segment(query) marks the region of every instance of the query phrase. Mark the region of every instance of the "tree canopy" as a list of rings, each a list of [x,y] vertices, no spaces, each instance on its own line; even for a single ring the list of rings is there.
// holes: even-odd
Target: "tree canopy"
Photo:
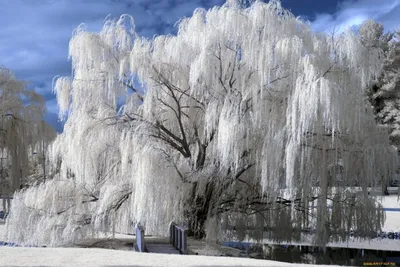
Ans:
[[[184,18],[179,22],[177,36],[163,35],[148,39],[137,35],[132,17],[125,15],[116,20],[107,20],[101,32],[88,32],[82,24],[76,29],[71,40],[69,53],[73,69],[73,76],[57,78],[55,88],[62,118],[67,118],[63,132],[52,145],[50,159],[57,174],[53,180],[15,195],[14,208],[9,220],[8,238],[21,243],[55,245],[73,242],[94,232],[120,231],[129,233],[133,222],[145,224],[147,233],[166,235],[170,221],[185,222],[196,237],[221,238],[234,225],[239,239],[249,235],[259,240],[265,237],[281,240],[299,239],[304,228],[312,228],[316,230],[315,241],[323,245],[331,239],[345,240],[352,230],[366,238],[382,226],[384,218],[382,209],[367,191],[367,186],[379,184],[392,176],[396,166],[396,150],[389,145],[387,133],[376,125],[372,110],[366,103],[365,87],[381,73],[383,51],[378,47],[366,47],[358,36],[350,31],[337,36],[313,32],[308,24],[295,17],[277,1],[266,3],[256,1],[248,7],[229,2],[209,10],[197,9],[190,18]],[[361,188],[359,193],[353,193],[355,184]]]
[[[399,101],[400,97],[400,30],[383,34],[383,27],[381,24],[368,20],[360,28],[360,35],[362,42],[366,47],[371,48],[376,47],[382,50],[384,54],[384,61],[382,71],[378,78],[370,84],[368,92],[368,97],[374,108],[376,119],[379,124],[388,128],[390,135],[391,144],[395,145],[400,150],[400,105]]]
[[[33,157],[32,152],[42,140],[48,140],[54,136],[54,132],[44,120],[45,104],[43,98],[33,90],[27,89],[26,83],[17,79],[9,69],[2,67],[0,69],[0,114],[1,118],[0,135],[1,162],[0,185],[0,194],[3,198],[12,196],[13,192],[19,189],[28,182],[27,178],[32,170],[30,168],[30,163]]]

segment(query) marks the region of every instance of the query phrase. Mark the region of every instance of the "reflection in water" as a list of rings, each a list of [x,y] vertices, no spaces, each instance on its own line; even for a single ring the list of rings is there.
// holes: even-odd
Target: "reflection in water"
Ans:
[[[293,246],[252,244],[243,242],[223,242],[224,246],[234,247],[246,251],[248,256],[254,258],[265,259],[293,263],[316,264],[328,264],[354,266],[362,266],[369,263],[384,263],[385,266],[400,266],[400,252],[355,249],[349,248],[321,248],[306,246]]]

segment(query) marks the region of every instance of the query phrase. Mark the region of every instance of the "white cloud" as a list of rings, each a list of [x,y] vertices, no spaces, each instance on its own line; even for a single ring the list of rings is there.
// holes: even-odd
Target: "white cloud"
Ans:
[[[354,0],[356,1],[346,0],[339,5],[335,14],[317,14],[315,19],[312,23],[312,28],[317,31],[330,31],[334,29],[342,32],[347,29],[356,26],[358,26],[368,19],[372,19],[383,24],[386,30],[392,30],[400,28],[400,0],[386,0],[382,1],[374,0]]]

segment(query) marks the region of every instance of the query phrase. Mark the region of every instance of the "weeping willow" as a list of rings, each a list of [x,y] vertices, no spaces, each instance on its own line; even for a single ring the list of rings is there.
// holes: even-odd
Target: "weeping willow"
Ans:
[[[107,20],[101,32],[88,32],[82,24],[76,29],[71,40],[69,53],[73,69],[73,76],[56,78],[54,87],[60,109],[60,118],[66,119],[64,131],[51,146],[50,160],[53,164],[54,179],[41,185],[16,193],[8,223],[7,239],[23,244],[54,245],[70,244],[97,233],[130,232],[137,221],[145,225],[147,234],[168,235],[168,223],[174,221],[186,224],[194,236],[217,239],[234,227],[238,238],[252,236],[258,240],[268,237],[278,240],[299,240],[303,229],[315,229],[315,242],[323,245],[332,240],[346,240],[351,230],[365,238],[381,228],[384,221],[383,212],[375,197],[368,194],[368,186],[379,186],[393,175],[397,158],[396,151],[389,145],[387,133],[376,126],[371,109],[366,103],[364,89],[381,71],[380,49],[366,49],[352,31],[335,36],[313,32],[308,24],[295,17],[277,1],[266,3],[257,1],[250,5],[238,5],[229,0],[225,5],[208,10],[196,9],[191,17],[179,20],[177,36],[163,35],[147,39],[136,34],[133,18],[125,14],[117,20]]]

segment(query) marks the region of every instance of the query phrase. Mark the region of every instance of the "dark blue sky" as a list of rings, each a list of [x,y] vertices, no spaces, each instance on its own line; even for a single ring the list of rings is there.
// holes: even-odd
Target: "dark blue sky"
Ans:
[[[68,44],[73,30],[81,23],[85,23],[90,30],[100,30],[105,17],[109,14],[113,17],[118,17],[122,14],[129,14],[134,17],[137,31],[141,36],[151,37],[155,34],[175,33],[174,24],[183,16],[190,16],[197,7],[207,8],[224,4],[226,0],[0,0],[0,41],[0,64],[12,69],[18,78],[28,81],[30,86],[45,97],[48,110],[45,119],[62,132],[62,125],[57,118],[58,110],[56,100],[51,88],[52,80],[55,75],[68,76],[71,72],[71,63],[67,60],[68,52]],[[382,22],[387,30],[392,30],[400,27],[400,0],[282,0],[282,5],[296,15],[307,19],[312,23],[312,27],[318,31],[327,31],[333,27],[342,29],[352,25],[357,25],[369,18]]]

